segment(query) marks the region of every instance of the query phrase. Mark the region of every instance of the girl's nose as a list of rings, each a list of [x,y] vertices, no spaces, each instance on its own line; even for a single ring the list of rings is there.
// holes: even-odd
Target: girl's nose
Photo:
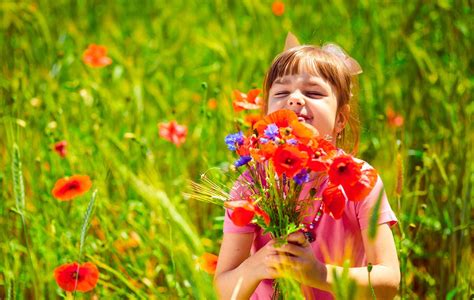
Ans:
[[[294,94],[291,94],[287,101],[288,106],[303,106],[305,105],[305,101],[301,95],[293,93]]]

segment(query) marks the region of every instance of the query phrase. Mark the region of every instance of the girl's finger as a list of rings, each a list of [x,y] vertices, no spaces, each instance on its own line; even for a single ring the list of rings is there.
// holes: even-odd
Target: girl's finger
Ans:
[[[294,269],[296,265],[302,263],[302,259],[298,257],[294,256],[290,256],[282,254],[272,254],[274,255],[270,255],[266,256],[267,264],[267,266],[272,267],[278,270],[289,268],[290,268]]]
[[[304,250],[301,246],[289,243],[286,244],[281,246],[282,247],[275,248],[275,250],[282,254],[284,253],[299,257],[304,255],[305,251]]]
[[[302,231],[298,231],[293,233],[288,236],[287,241],[293,243],[298,244],[302,246],[306,247],[310,245],[307,240],[305,236]]]

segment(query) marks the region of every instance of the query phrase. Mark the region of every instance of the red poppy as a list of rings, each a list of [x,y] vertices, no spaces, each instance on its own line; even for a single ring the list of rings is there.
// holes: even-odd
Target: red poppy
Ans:
[[[92,184],[91,180],[90,180],[89,176],[85,175],[72,175],[74,176],[62,178],[57,181],[52,191],[54,197],[61,201],[66,201],[70,200],[87,192],[91,188]]]
[[[55,152],[62,157],[65,157],[67,153],[67,148],[66,150],[67,142],[65,140],[55,143],[54,148]]]
[[[274,154],[277,148],[276,144],[272,142],[270,142],[263,144],[259,144],[259,148],[251,148],[250,150],[250,154],[255,161],[259,162],[263,162],[271,158]]]
[[[218,260],[218,256],[214,254],[208,253],[204,253],[198,260],[200,268],[209,274],[214,274],[215,272]]]
[[[320,148],[316,149],[316,150],[311,152],[309,161],[308,162],[308,166],[312,171],[317,172],[326,171],[329,169],[330,163],[330,159],[326,153],[325,151]]]
[[[185,142],[187,133],[187,127],[183,125],[179,125],[175,120],[172,121],[168,123],[160,123],[158,124],[159,132],[160,137],[164,138],[164,139],[173,143],[178,147],[183,143]]]
[[[245,123],[252,128],[255,124],[256,123],[262,118],[260,114],[249,114],[244,117],[244,119]]]
[[[310,140],[311,139],[319,135],[319,133],[316,128],[312,127],[312,126],[305,123],[302,123],[297,120],[292,122],[291,121],[290,126],[292,129],[291,134],[295,136],[296,139],[302,143],[307,144]]]
[[[84,63],[92,67],[98,68],[106,66],[111,64],[112,60],[108,57],[107,56],[107,48],[104,46],[93,44],[92,44],[88,46],[88,48],[84,51],[83,55],[83,59]]]
[[[361,176],[361,169],[364,162],[358,163],[354,160],[352,156],[348,155],[342,155],[335,158],[334,159],[329,169],[328,175],[331,182],[336,185],[341,185],[345,188],[353,185],[360,180]]]
[[[283,110],[278,110],[266,116],[261,120],[254,125],[254,129],[258,130],[259,135],[262,135],[269,124],[275,124],[278,128],[282,128],[289,127],[292,122],[299,120],[295,112],[287,109],[281,109]]]
[[[396,113],[393,109],[389,107],[386,111],[387,119],[389,126],[392,127],[397,128],[403,126],[404,122],[404,118],[400,114]]]
[[[287,177],[292,177],[303,169],[306,165],[309,157],[307,152],[301,150],[297,147],[286,144],[284,146],[278,147],[274,154],[272,158],[273,164],[275,168],[276,173],[280,176],[285,173]]]
[[[232,213],[230,214],[230,218],[236,226],[245,226],[250,223],[255,215],[255,210],[253,205],[249,201],[245,200],[237,200],[233,201],[228,201],[224,202],[224,207],[232,209]]]
[[[258,205],[252,203],[250,199],[248,200],[241,200],[227,201],[223,203],[225,207],[233,210],[231,214],[230,213],[230,218],[236,226],[245,226],[249,224],[252,220],[255,215],[262,217],[265,223],[265,224],[269,225],[270,221],[268,214],[261,209]]]
[[[377,181],[378,175],[375,169],[371,168],[371,169],[362,170],[360,179],[353,185],[351,186],[344,187],[345,194],[350,201],[361,201],[366,198],[369,193],[371,192]]]
[[[244,110],[251,110],[260,109],[262,101],[260,97],[257,96],[260,94],[260,89],[252,89],[246,94],[243,93],[238,90],[234,90],[234,96],[235,98],[232,104],[235,111],[238,112]]]
[[[323,138],[316,138],[317,144],[317,148],[321,148],[325,153],[329,154],[332,152],[337,152],[337,149],[334,144],[333,144],[329,141]]]
[[[284,3],[281,1],[274,1],[272,4],[272,11],[275,16],[280,16],[284,14],[285,8]]]
[[[323,194],[324,212],[331,215],[335,219],[340,219],[342,216],[344,211],[346,198],[343,193],[340,185],[329,184],[323,192]]]
[[[89,262],[85,263],[80,266],[77,262],[73,262],[75,263],[64,264],[58,267],[54,271],[54,276],[58,285],[64,290],[70,292],[74,291],[87,292],[93,289],[96,285],[98,281],[99,276],[99,272],[97,268],[94,264]]]

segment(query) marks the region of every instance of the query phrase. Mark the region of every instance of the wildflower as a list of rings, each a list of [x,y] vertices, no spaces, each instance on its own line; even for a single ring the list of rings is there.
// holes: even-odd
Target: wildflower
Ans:
[[[214,254],[209,253],[205,253],[200,257],[199,257],[198,261],[200,268],[209,274],[214,274],[216,269],[218,258],[218,256]]]
[[[209,99],[207,103],[207,107],[211,110],[215,110],[217,107],[217,100],[214,98],[210,98],[212,99]]]
[[[373,168],[362,170],[360,179],[352,186],[344,186],[344,190],[348,200],[355,201],[360,201],[364,199],[371,192],[377,181],[378,175],[377,171]]]
[[[252,157],[250,156],[241,156],[234,164],[235,167],[239,167],[244,165],[248,163],[248,162],[252,160]]]
[[[254,90],[250,90],[246,95],[238,90],[234,90],[234,96],[235,98],[233,102],[233,107],[236,112],[239,112],[243,110],[253,110],[260,109],[262,101],[260,97],[257,96],[260,94],[260,89],[252,89]]]
[[[279,128],[275,125],[277,124],[272,123],[271,125],[270,123],[264,131],[264,134],[270,139],[274,140],[278,135],[279,133]]]
[[[390,127],[397,128],[403,126],[404,122],[404,117],[397,113],[390,107],[386,109],[387,120]]]
[[[52,191],[54,197],[61,201],[66,201],[70,200],[87,192],[91,188],[92,184],[91,180],[90,180],[89,176],[85,175],[72,175],[74,176],[62,178],[57,181]]]
[[[281,147],[278,147],[272,157],[273,163],[275,170],[280,177],[284,173],[288,177],[292,177],[299,172],[306,166],[308,159],[308,154],[304,151],[300,151],[297,147],[289,145],[285,145]]]
[[[260,114],[249,114],[244,117],[244,122],[249,126],[252,128],[253,128],[254,124],[258,122],[261,118]]]
[[[96,286],[99,276],[99,272],[96,266],[92,263],[88,262],[80,265],[76,262],[72,263],[64,264],[58,267],[54,270],[54,276],[58,285],[64,290],[70,292],[74,291],[87,292],[91,290]]]
[[[84,51],[83,56],[83,60],[85,64],[95,68],[98,68],[106,66],[111,64],[112,60],[108,57],[107,56],[107,48],[104,46],[93,44],[92,44],[88,46],[88,48]]]
[[[358,163],[354,160],[352,156],[348,155],[342,155],[335,158],[332,163],[330,167],[328,172],[329,178],[332,183],[337,185],[341,184],[344,188],[349,187],[355,184],[360,179],[361,175],[361,170],[363,163]]]
[[[237,132],[239,133],[231,134],[227,135],[225,138],[225,142],[227,145],[229,150],[234,151],[236,150],[236,145],[242,145],[244,142],[244,137],[242,132]]]
[[[158,124],[159,132],[159,136],[168,141],[173,143],[174,144],[178,147],[185,142],[187,134],[187,127],[179,124],[174,120],[168,123],[160,123]]]
[[[68,143],[64,140],[56,143],[55,142],[54,148],[55,152],[62,157],[65,157],[67,153],[67,148],[66,150],[67,144]]]
[[[253,127],[258,131],[259,135],[263,135],[268,125],[275,124],[278,128],[282,128],[289,127],[291,122],[299,120],[295,112],[287,109],[283,109],[274,112],[266,116],[261,120],[257,122]]]
[[[299,173],[294,176],[293,179],[298,185],[303,185],[301,184],[305,183],[309,181],[309,174],[306,169],[302,169]]]
[[[331,184],[324,190],[323,194],[324,212],[329,214],[335,219],[340,219],[342,216],[344,211],[346,198],[342,190],[340,185]]]
[[[274,1],[272,4],[272,11],[275,16],[282,16],[284,14],[285,8],[284,3],[281,1]]]
[[[270,219],[268,215],[256,204],[252,203],[251,198],[246,200],[240,200],[228,201],[224,202],[224,206],[233,210],[231,214],[230,213],[230,218],[236,226],[246,226],[251,222],[255,215],[261,217],[267,225],[270,223]]]

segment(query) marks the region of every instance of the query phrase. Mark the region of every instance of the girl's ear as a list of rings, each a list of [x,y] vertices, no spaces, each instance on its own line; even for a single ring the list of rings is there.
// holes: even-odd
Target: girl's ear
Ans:
[[[350,113],[350,105],[348,104],[344,104],[339,111],[337,115],[336,120],[335,129],[336,133],[340,133],[345,127],[349,119]]]

